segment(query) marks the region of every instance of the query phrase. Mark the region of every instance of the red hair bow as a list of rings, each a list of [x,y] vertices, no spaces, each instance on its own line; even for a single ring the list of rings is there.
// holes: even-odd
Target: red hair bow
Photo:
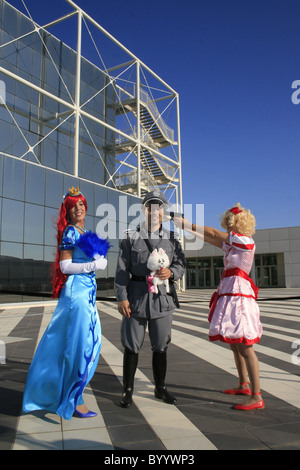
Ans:
[[[230,213],[231,212],[236,215],[237,214],[241,213],[243,211],[237,207],[234,207],[230,209]]]

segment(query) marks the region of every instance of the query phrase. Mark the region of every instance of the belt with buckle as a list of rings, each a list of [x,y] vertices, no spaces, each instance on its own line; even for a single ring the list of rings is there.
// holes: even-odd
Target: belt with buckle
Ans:
[[[131,281],[142,282],[146,282],[146,276],[140,276],[132,275],[131,280]]]

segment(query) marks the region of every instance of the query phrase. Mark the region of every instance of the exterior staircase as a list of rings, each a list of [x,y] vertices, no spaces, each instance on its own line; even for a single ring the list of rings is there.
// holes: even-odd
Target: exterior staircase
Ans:
[[[175,144],[177,144],[174,140],[174,130],[169,127],[162,119],[155,103],[144,90],[140,90],[140,120],[142,135],[142,140],[147,144],[148,148],[151,147],[159,151],[161,148]],[[176,162],[172,163],[167,163],[150,150],[141,147],[140,154],[140,159],[142,167],[141,171],[141,189],[142,193],[159,186],[178,181],[175,177],[177,166]],[[117,175],[117,183],[122,190],[134,193],[136,189],[137,173],[137,168],[123,176]],[[129,113],[132,112],[137,119],[137,99],[133,96],[121,102],[123,103],[118,105],[116,110],[117,114]],[[132,141],[121,138],[115,147],[116,154],[119,154],[130,151],[137,155],[137,151]],[[131,136],[137,138],[137,133],[135,129],[131,132]],[[125,176],[127,176],[128,181],[125,185]],[[149,181],[152,185],[149,187]],[[142,178],[143,174],[146,178]],[[123,180],[123,184],[119,183]]]

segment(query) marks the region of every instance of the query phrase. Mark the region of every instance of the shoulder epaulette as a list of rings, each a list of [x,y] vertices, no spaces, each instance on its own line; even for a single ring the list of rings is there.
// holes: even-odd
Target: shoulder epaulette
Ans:
[[[131,229],[128,229],[124,230],[124,238],[128,238],[135,232]]]

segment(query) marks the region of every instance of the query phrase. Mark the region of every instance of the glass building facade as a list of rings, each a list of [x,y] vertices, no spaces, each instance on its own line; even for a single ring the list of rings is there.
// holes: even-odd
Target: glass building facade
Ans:
[[[51,291],[50,266],[54,260],[56,248],[56,222],[62,198],[70,186],[78,186],[87,199],[88,205],[86,229],[96,231],[100,216],[105,215],[105,204],[113,204],[116,210],[113,214],[108,211],[106,215],[116,227],[115,236],[110,241],[113,246],[108,255],[108,268],[98,272],[98,295],[112,295],[120,232],[119,205],[120,197],[127,197],[127,207],[141,200],[133,195],[126,195],[107,184],[108,174],[113,172],[115,163],[114,132],[108,127],[115,125],[115,99],[112,86],[108,82],[107,75],[87,60],[81,57],[80,103],[87,103],[81,108],[84,113],[77,124],[78,159],[74,158],[76,123],[75,103],[76,97],[76,52],[45,30],[33,32],[35,28],[31,20],[4,1],[0,0],[0,55],[1,59],[0,78],[0,246],[0,298],[8,294],[49,296]],[[101,121],[109,126],[101,125]]]
[[[204,289],[215,288],[219,285],[224,267],[223,260],[223,256],[220,256],[200,257],[187,258],[186,283],[188,288]],[[256,254],[254,263],[255,267],[251,274],[251,278],[255,276],[255,281],[258,287],[262,288],[271,287],[286,287],[286,281],[284,261],[284,253],[269,253],[267,254]]]

